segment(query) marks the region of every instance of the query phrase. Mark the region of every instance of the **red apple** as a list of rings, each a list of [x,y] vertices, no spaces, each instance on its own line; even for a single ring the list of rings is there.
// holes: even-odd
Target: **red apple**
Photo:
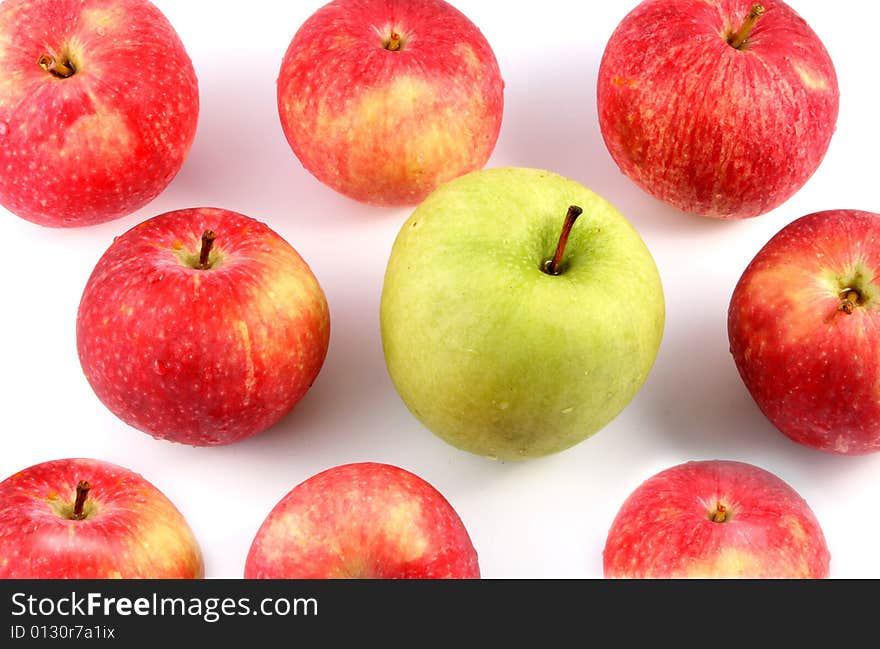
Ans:
[[[328,349],[330,321],[324,292],[307,264],[285,240],[266,225],[241,214],[213,207],[174,211],[149,219],[117,238],[99,260],[82,294],[76,325],[77,349],[84,374],[100,400],[123,421],[153,436],[196,446],[229,444],[257,434],[277,422],[304,396],[320,371]]]
[[[244,578],[297,579],[363,578],[378,579],[480,578],[478,557],[462,521],[448,501],[428,482],[408,471],[391,465],[368,462],[342,465],[324,471],[295,486],[271,511],[256,534],[246,560]]]
[[[279,114],[286,138],[302,165],[324,184],[354,199],[371,204],[395,206],[416,205],[440,183],[484,166],[494,149],[502,121],[504,86],[494,53],[480,30],[463,14],[443,0],[334,0],[314,13],[296,32],[282,62],[277,89]]]
[[[92,225],[132,213],[162,192],[180,169],[195,137],[199,108],[197,81],[193,66],[175,30],[161,12],[147,0],[3,0],[0,9],[0,204],[18,216],[43,226],[68,227]]]
[[[626,499],[609,530],[604,550],[604,572],[606,578],[735,578],[772,579],[825,578],[829,576],[830,556],[822,530],[810,507],[792,487],[769,471],[744,462],[710,460],[687,462],[667,469],[646,480]]]
[[[97,579],[114,578],[137,579],[196,579],[205,576],[201,551],[184,517],[158,488],[131,470],[95,459],[61,459],[31,466],[9,477],[0,484],[0,579]]]
[[[837,123],[839,97],[837,78],[831,59],[818,36],[792,8],[779,0],[767,0],[760,5],[748,0],[644,0],[621,21],[608,42],[601,61],[598,78],[598,106],[601,131],[610,154],[624,174],[651,195],[683,211],[707,217],[733,219],[756,217],[782,204],[804,185],[823,160]]]
[[[784,434],[799,443],[831,453],[853,455],[880,451],[880,401],[877,390],[880,362],[880,214],[854,210],[829,210],[804,216],[786,225],[760,250],[742,274],[731,297],[728,316],[728,332],[731,352],[743,382],[763,413]]]

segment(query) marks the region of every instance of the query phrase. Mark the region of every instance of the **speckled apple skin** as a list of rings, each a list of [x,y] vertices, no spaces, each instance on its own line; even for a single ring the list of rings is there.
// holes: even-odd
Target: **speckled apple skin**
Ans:
[[[199,110],[199,98],[196,73],[178,35],[163,14],[147,0],[4,0],[0,5],[0,147],[0,203],[16,215],[43,226],[62,227],[88,226],[130,214],[160,194],[180,170],[195,136]],[[42,54],[60,57],[68,53],[77,71],[69,78],[57,78],[37,64]]]
[[[796,579],[829,578],[831,558],[822,529],[809,505],[791,486],[769,471],[747,463],[721,460],[689,461],[662,471],[643,482],[625,501],[609,529],[603,554],[605,578],[644,578],[671,579],[704,578]],[[720,503],[727,509],[727,521],[718,522],[711,520]]]
[[[246,579],[321,579],[344,578],[396,579],[463,579],[480,577],[477,553],[460,517],[441,493],[425,480],[399,467],[381,463],[365,462],[333,467],[313,476],[292,489],[271,511],[257,532],[247,557],[244,574]]]
[[[665,299],[661,279],[651,252],[632,223],[604,198],[574,180],[540,169],[508,167],[478,170],[442,185],[417,207],[398,232],[386,268],[380,305],[380,331],[388,374],[406,407],[427,429],[459,449],[491,458],[518,461],[557,453],[579,444],[605,427],[630,404],[645,383],[657,359],[665,324]],[[543,262],[554,256],[567,210],[573,204],[584,210],[572,229],[563,258],[563,271],[558,277],[542,272]]]
[[[250,437],[272,426],[304,396],[321,370],[329,344],[330,318],[325,295],[308,265],[283,238],[263,223],[242,214],[215,208],[178,210],[149,219],[117,238],[97,263],[83,292],[76,321],[77,347],[83,372],[100,400],[123,421],[155,437],[196,446],[226,445]],[[204,231],[212,230],[218,235],[210,257],[211,269],[195,269]]]
[[[728,311],[728,334],[731,352],[741,378],[760,409],[780,431],[798,443],[834,454],[855,455],[880,451],[880,286],[876,272],[880,267],[880,214],[845,209],[818,212],[793,220],[769,240],[748,265],[734,289]],[[864,300],[850,315],[840,310],[842,290],[858,287]]]
[[[287,140],[304,167],[323,183],[357,201],[388,206],[416,205],[442,182],[485,165],[495,146],[502,122],[504,85],[495,55],[482,33],[467,17],[443,0],[334,0],[314,13],[296,32],[282,62],[277,89],[279,115]],[[384,43],[394,29],[403,38],[400,51],[385,50]]]
[[[50,461],[32,466],[9,477],[0,484],[0,579],[198,579],[204,576],[203,558],[198,543],[182,514],[159,489],[132,470],[94,459],[74,458]],[[85,509],[90,515],[84,520],[71,520],[60,514],[57,508],[73,506],[77,484],[84,480],[91,484]]]
[[[711,218],[736,219],[756,217],[782,204],[806,183],[824,158],[836,125],[839,101],[838,82],[831,58],[816,33],[792,8],[778,0],[764,0],[765,11],[742,49],[735,49],[726,41],[748,15],[754,0],[645,0],[623,19],[608,41],[600,65],[597,90],[600,128],[608,150],[622,172],[649,194],[685,212]]]

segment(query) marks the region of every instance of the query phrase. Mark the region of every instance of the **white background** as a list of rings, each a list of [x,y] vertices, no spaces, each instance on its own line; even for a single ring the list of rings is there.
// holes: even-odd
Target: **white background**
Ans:
[[[807,499],[823,527],[832,555],[831,574],[837,578],[880,578],[876,551],[880,533],[880,456],[838,457],[795,444],[773,428],[754,404],[740,380],[728,350],[726,315],[732,289],[749,260],[778,229],[801,215],[824,209],[854,208],[880,212],[876,158],[880,145],[876,34],[880,11],[873,2],[800,0],[792,4],[816,30],[835,62],[842,96],[838,128],[822,166],[800,192],[775,211],[745,222],[720,222],[684,215],[647,196],[620,174],[606,150],[598,128],[595,89],[599,60],[609,35],[635,2],[515,1],[458,0],[454,3],[480,27],[495,51],[507,85],[502,133],[488,166],[516,165],[549,169],[578,180],[614,203],[635,224],[653,253],[663,279],[668,312],[664,339],[652,375],[627,409],[596,436],[561,454],[520,463],[491,461],[454,449],[422,427],[399,399],[386,373],[379,332],[378,308],[385,264],[398,229],[412,210],[369,207],[344,198],[319,183],[300,166],[283,137],[276,111],[275,81],[281,59],[295,30],[323,2],[254,0],[239,2],[156,0],[185,43],[199,76],[202,106],[196,142],[179,176],[155,202],[125,218],[90,228],[57,231],[30,224],[0,209],[0,369],[0,478],[41,461],[73,456],[95,457],[135,469],[159,487],[184,513],[201,544],[208,578],[240,578],[250,543],[265,515],[290,488],[319,471],[338,464],[368,460],[398,464],[434,484],[455,507],[470,532],[485,578],[601,578],[602,548],[615,512],[630,492],[655,472],[687,460],[717,458],[747,461],[776,473]],[[205,205],[234,209],[266,222],[300,251],[322,284],[331,309],[332,331],[328,358],[313,388],[290,415],[269,431],[234,446],[204,449],[158,441],[121,423],[96,399],[80,370],[75,344],[75,316],[90,271],[114,237],[148,217],[173,209]]]

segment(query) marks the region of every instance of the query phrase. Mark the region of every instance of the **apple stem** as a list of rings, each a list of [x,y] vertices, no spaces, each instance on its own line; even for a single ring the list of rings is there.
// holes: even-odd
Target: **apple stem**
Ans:
[[[88,496],[91,486],[88,481],[83,480],[78,483],[76,489],[76,498],[73,512],[71,516],[71,520],[83,520],[87,517],[84,512],[84,506]]]
[[[725,506],[719,502],[718,502],[716,506],[717,508],[712,517],[712,521],[718,523],[722,523],[726,522],[727,518],[727,510]]]
[[[727,42],[735,49],[740,49],[747,39],[755,26],[760,17],[764,14],[765,10],[763,5],[757,3],[753,4],[740,29],[732,34]]]
[[[53,56],[44,54],[37,60],[40,67],[58,78],[68,78],[74,75],[76,71],[72,64],[69,60],[63,62],[58,60]]]
[[[861,296],[857,289],[847,288],[840,293],[841,303],[838,308],[838,311],[842,311],[848,315],[851,315],[854,311],[856,306],[861,303]]]
[[[203,270],[210,269],[209,256],[217,236],[215,232],[211,230],[206,230],[202,236],[202,242],[199,260],[198,269]]]
[[[571,231],[576,220],[583,212],[583,208],[573,205],[569,207],[563,226],[554,257],[545,261],[543,267],[545,273],[556,276],[560,275],[562,271],[561,266],[565,250]]]
[[[385,49],[395,52],[400,50],[402,42],[401,36],[397,32],[392,30],[391,34],[385,44]]]

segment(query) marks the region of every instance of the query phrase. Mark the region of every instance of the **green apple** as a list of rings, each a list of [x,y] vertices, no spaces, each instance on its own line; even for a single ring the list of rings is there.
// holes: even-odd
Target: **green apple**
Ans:
[[[632,224],[608,202],[579,183],[551,172],[524,168],[498,168],[472,172],[437,188],[411,215],[396,237],[385,273],[380,312],[382,343],[390,378],[406,406],[429,430],[459,449],[494,458],[513,460],[548,455],[571,447],[602,429],[632,401],[651,371],[661,343],[665,319],[665,303],[660,277],[651,253]]]

